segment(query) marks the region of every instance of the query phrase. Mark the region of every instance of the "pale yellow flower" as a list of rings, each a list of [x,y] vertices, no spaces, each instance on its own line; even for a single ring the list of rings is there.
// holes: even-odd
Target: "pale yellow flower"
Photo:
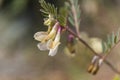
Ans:
[[[56,23],[53,27],[51,31],[49,33],[47,32],[42,31],[35,33],[34,38],[36,40],[41,42],[45,42],[49,40],[54,38],[56,34],[57,28],[59,24],[60,23]]]
[[[36,40],[41,42],[39,43],[37,44],[39,45],[37,45],[40,50],[51,50],[49,52],[49,56],[53,56],[57,53],[58,47],[60,43],[60,38],[61,30],[61,26],[60,28],[58,21],[53,27],[51,31],[49,33],[47,32],[43,32],[43,31],[35,33],[34,37],[35,39]]]
[[[55,38],[53,42],[53,40],[50,40],[48,43],[48,48],[50,51],[49,52],[49,56],[53,56],[57,53],[58,47],[60,44],[60,36],[61,32],[61,28],[60,26],[58,30]]]

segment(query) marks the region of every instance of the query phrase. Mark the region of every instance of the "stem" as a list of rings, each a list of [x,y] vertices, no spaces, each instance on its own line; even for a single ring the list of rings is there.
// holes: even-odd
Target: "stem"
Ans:
[[[119,41],[116,43],[117,44],[113,46],[109,52],[105,55],[103,59],[105,58],[112,53],[112,50],[118,46],[120,42],[120,38]]]
[[[73,31],[67,26],[66,29],[67,31],[76,37],[77,37],[79,41],[80,41],[94,53],[92,54],[99,56],[100,58],[104,58],[104,60],[103,61],[115,72],[120,75],[120,71],[117,70],[106,58],[103,57],[105,56],[102,56],[94,51],[85,41],[81,38]],[[120,41],[119,40],[119,42],[120,42]],[[111,52],[111,51],[110,50],[110,52]]]
[[[71,7],[73,15],[75,24],[76,29],[75,27],[77,34],[78,35],[80,35],[79,27],[78,22],[77,13],[75,12],[77,12],[75,8],[75,5],[73,3],[72,1],[71,5],[72,3],[72,9]]]

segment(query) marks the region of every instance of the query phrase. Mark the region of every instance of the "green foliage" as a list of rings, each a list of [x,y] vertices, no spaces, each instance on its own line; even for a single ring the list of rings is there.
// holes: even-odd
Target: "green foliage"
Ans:
[[[71,24],[71,25],[75,26],[75,22],[77,21],[77,25],[80,25],[80,13],[81,13],[80,9],[80,5],[78,4],[78,0],[70,0],[70,4],[66,2],[67,7],[69,7],[69,11],[70,9],[69,14],[69,15],[68,19]]]
[[[120,32],[119,34],[120,30],[118,30],[114,39],[114,43],[117,43],[119,39],[119,36]]]
[[[112,47],[116,45],[119,40],[119,29],[115,35],[114,32],[110,35],[107,36],[107,41],[106,42],[102,42],[103,53],[107,53]]]
[[[43,0],[39,0],[40,3],[42,8],[44,9],[41,9],[41,13],[42,11],[45,15],[45,17],[48,17],[49,14],[51,16],[55,19],[57,19],[57,22],[58,20],[61,26],[66,26],[67,10],[67,7],[65,6],[59,9],[59,13],[57,12],[57,8],[55,8],[55,6],[53,4],[47,3]]]
[[[40,3],[42,8],[44,8],[39,10],[44,13],[46,15],[51,15],[55,17],[57,17],[57,8],[55,8],[55,6],[53,4],[47,3],[43,0],[39,0]]]
[[[102,47],[103,53],[107,52],[107,50],[108,48],[106,43],[102,41]]]
[[[66,6],[61,8],[60,7],[59,13],[57,17],[57,19],[60,23],[62,26],[66,26],[67,16],[67,11],[68,13],[67,8]]]

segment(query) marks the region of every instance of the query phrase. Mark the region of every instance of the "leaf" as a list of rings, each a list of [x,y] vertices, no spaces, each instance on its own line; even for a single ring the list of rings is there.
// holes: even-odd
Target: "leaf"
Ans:
[[[77,12],[78,20],[80,17],[81,13],[80,8],[78,8]]]
[[[40,10],[42,12],[45,14],[49,15],[50,14],[54,16],[55,17],[57,17],[57,8],[55,8],[55,6],[53,4],[47,3],[43,0],[39,0],[40,3],[42,8],[44,9]]]
[[[116,45],[119,40],[119,30],[118,30],[115,35],[113,31],[112,34],[107,36],[107,41],[105,42],[104,43],[102,42],[102,48],[103,48],[103,51],[105,54],[106,52]],[[107,48],[107,50],[105,50]],[[107,47],[105,48],[105,47]]]
[[[115,38],[114,31],[111,36],[111,46],[115,45],[114,44],[114,40]]]
[[[107,49],[107,45],[103,40],[102,43],[102,47],[103,53],[106,53]]]
[[[69,13],[69,17],[73,19],[73,14],[71,13]]]
[[[74,20],[70,17],[68,17],[69,22],[74,26]]]
[[[69,9],[70,7],[69,15],[68,19],[71,24],[76,27],[77,25],[77,28],[80,24],[80,15],[81,11],[80,13],[80,7],[78,3],[80,3],[78,1],[80,0],[70,0],[70,2],[69,6],[70,4]],[[77,23],[77,24],[76,25],[76,23]]]
[[[40,11],[46,14],[48,14],[48,12],[42,9],[40,9]]]
[[[107,37],[107,45],[110,49],[111,47],[111,38],[109,34]]]
[[[74,3],[75,6],[78,6],[78,0],[75,0]]]
[[[68,13],[67,8],[65,5],[64,7],[60,8],[59,13],[58,17],[57,15],[57,20],[58,20],[61,26],[66,26],[67,16]]]
[[[60,15],[59,14],[57,18],[61,26],[66,26],[66,22],[64,17]]]
[[[114,43],[117,43],[119,39],[119,37],[120,31],[118,30],[116,34],[114,39]]]

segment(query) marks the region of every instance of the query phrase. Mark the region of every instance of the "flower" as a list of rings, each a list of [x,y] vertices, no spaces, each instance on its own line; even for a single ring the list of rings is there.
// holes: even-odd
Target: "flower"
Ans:
[[[41,42],[45,42],[55,37],[56,32],[57,30],[57,26],[58,28],[59,23],[56,23],[53,27],[51,31],[50,32],[46,32],[42,31],[35,33],[34,38],[36,40]]]
[[[36,40],[41,42],[39,43],[38,43],[37,47],[41,50],[49,50],[49,56],[53,56],[57,53],[58,47],[60,43],[60,39],[61,29],[61,25],[60,27],[59,22],[56,22],[54,26],[53,27],[50,32],[46,32],[42,31],[35,33],[34,37],[35,39]]]
[[[61,27],[59,27],[57,33],[56,37],[55,37],[54,41],[51,40],[49,45],[48,43],[49,47],[48,45],[50,51],[49,52],[49,56],[53,56],[57,53],[58,47],[60,44],[60,37],[61,31]]]

